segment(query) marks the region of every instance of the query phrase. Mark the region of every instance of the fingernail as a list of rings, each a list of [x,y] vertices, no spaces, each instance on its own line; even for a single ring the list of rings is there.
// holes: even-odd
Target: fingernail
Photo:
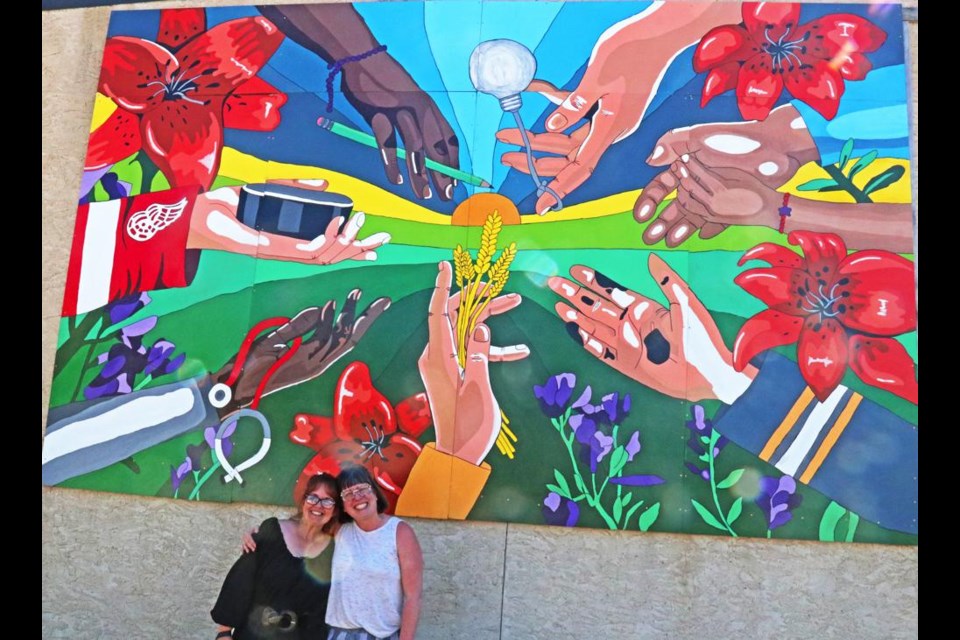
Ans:
[[[377,253],[373,251],[368,251],[370,252],[366,252],[363,256],[363,260],[366,261],[376,261],[377,259]]]
[[[689,231],[689,227],[685,224],[681,224],[674,232],[672,237],[676,240],[679,240],[686,236]]]
[[[404,179],[402,175],[401,174],[397,174],[396,180],[395,184],[400,185],[404,184]]]
[[[454,187],[455,187],[459,185],[459,180],[454,178],[452,183]]]
[[[683,178],[685,178],[689,177],[689,173],[685,167],[680,165],[679,169],[680,173]]]
[[[482,342],[484,343],[489,342],[490,335],[489,334],[489,330],[486,326],[481,324],[476,327],[474,333],[474,340],[478,342]]]
[[[657,223],[650,228],[650,234],[653,236],[659,236],[663,232],[664,228],[663,224]]]
[[[327,181],[322,179],[301,179],[297,181],[302,184],[307,186],[318,187],[326,186]]]
[[[547,120],[546,124],[546,128],[550,130],[561,130],[567,126],[567,120],[565,116],[559,113],[555,113]]]
[[[686,163],[689,162],[690,157],[689,154],[682,154],[681,157],[682,162]]]
[[[438,272],[443,270],[443,265],[446,264],[445,261],[439,261],[437,267],[438,265]]]
[[[638,214],[641,218],[645,218],[647,216],[651,209],[651,205],[649,203],[645,203],[641,208]]]
[[[432,198],[432,191],[429,186],[424,187],[423,196],[424,199],[428,199]]]
[[[583,346],[584,342],[580,332],[579,326],[574,322],[566,322],[565,325],[568,334],[578,345]]]
[[[649,159],[650,160],[655,160],[662,156],[665,150],[663,146],[658,145],[653,152]]]
[[[446,187],[444,192],[447,199],[451,199],[453,195],[454,184],[448,184]]]

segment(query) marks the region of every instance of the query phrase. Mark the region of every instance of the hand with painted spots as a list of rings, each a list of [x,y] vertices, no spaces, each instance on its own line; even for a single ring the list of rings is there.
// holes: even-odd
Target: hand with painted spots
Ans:
[[[656,3],[650,8],[611,27],[601,35],[595,46],[582,79],[573,91],[564,91],[543,80],[534,80],[527,90],[539,93],[558,106],[545,121],[546,133],[529,133],[532,149],[557,155],[535,159],[535,167],[539,175],[554,177],[548,187],[562,198],[575,190],[588,179],[609,147],[636,131],[665,70],[677,54],[714,27],[739,20],[739,6],[726,3],[683,4],[679,3]],[[501,163],[528,174],[526,153],[509,151],[502,156]],[[507,144],[522,145],[521,133],[517,128],[498,131],[497,139]],[[535,208],[538,214],[544,214],[557,204],[551,193],[545,193],[538,198]]]
[[[215,190],[199,194],[193,208],[187,245],[190,249],[217,249],[262,258],[322,265],[329,265],[348,260],[371,261],[377,258],[376,249],[390,241],[390,235],[384,232],[375,233],[363,239],[357,239],[365,220],[365,214],[357,212],[344,224],[341,216],[330,221],[323,234],[310,241],[256,230],[243,224],[236,216],[239,203],[240,187],[223,187]],[[285,185],[317,191],[326,190],[326,180],[278,180],[267,181],[272,184]]]
[[[663,394],[692,401],[716,398],[730,405],[748,388],[758,372],[749,364],[742,373],[734,370],[731,350],[724,344],[716,325],[709,313],[684,280],[658,256],[651,254],[648,263],[649,271],[668,301],[667,308],[654,300],[627,288],[589,267],[577,265],[570,269],[571,279],[555,276],[548,281],[549,287],[565,299],[555,304],[555,311],[566,324],[569,335],[589,353],[625,375]]]
[[[679,246],[699,229],[701,238],[707,239],[718,234],[730,224],[764,224],[775,227],[778,219],[776,188],[788,181],[802,165],[819,160],[819,152],[798,111],[791,105],[785,105],[772,111],[765,121],[707,124],[671,130],[657,141],[647,163],[668,168],[646,185],[634,206],[634,217],[639,222],[646,222],[654,217],[658,207],[671,192],[678,188],[678,199],[666,207],[644,233],[644,241],[649,245],[664,240],[669,247]]]
[[[483,322],[490,316],[505,313],[522,303],[521,295],[513,293],[496,297],[480,314],[467,346],[466,366],[461,370],[457,359],[456,324],[460,293],[450,295],[452,276],[451,265],[445,261],[438,264],[439,271],[429,306],[429,340],[418,362],[419,369],[429,401],[436,433],[436,449],[476,465],[481,463],[495,443],[501,424],[500,407],[491,387],[488,363],[517,361],[530,355],[528,347],[522,344],[503,347],[492,346],[491,330]]]

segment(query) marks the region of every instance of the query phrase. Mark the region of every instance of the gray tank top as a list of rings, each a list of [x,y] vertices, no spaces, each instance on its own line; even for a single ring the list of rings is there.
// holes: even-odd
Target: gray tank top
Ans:
[[[331,586],[326,615],[327,625],[346,629],[362,628],[377,637],[386,637],[398,631],[400,627],[403,598],[396,538],[396,531],[401,519],[392,516],[384,525],[373,531],[364,531],[351,522],[342,526],[336,535]]]

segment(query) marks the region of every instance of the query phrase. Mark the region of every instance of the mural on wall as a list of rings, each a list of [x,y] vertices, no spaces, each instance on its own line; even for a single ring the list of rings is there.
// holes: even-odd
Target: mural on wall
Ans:
[[[913,544],[918,540],[917,327],[905,72],[900,8],[895,5],[475,2],[378,3],[113,12],[105,48],[77,212],[42,461],[44,484],[190,500],[289,503],[298,483],[348,462],[367,466],[399,515],[648,531]]]

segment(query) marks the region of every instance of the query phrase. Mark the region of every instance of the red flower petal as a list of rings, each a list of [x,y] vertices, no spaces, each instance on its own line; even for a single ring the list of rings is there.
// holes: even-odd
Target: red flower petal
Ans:
[[[744,119],[751,120],[764,120],[767,116],[782,92],[783,86],[782,74],[772,72],[770,56],[766,54],[760,54],[755,56],[746,62],[740,70],[736,89],[739,109]]]
[[[111,38],[106,42],[98,90],[115,101],[118,106],[133,113],[142,113],[162,102],[164,92],[163,87],[170,79],[177,66],[176,60],[172,54],[160,45],[144,39],[120,36]]]
[[[841,261],[847,257],[847,252],[845,244],[840,236],[834,234],[803,231],[795,231],[788,234],[788,242],[793,245],[799,245],[803,251],[808,272],[817,278],[832,279],[832,274],[836,273]]]
[[[918,385],[915,374],[915,364],[902,344],[890,338],[877,338],[857,335],[850,338],[850,368],[867,384],[887,390],[916,404],[918,403]]]
[[[834,68],[829,61],[822,60],[816,62],[811,66],[805,65],[793,68],[784,74],[786,88],[793,96],[810,106],[828,120],[835,117],[839,106],[840,99],[844,92],[843,79],[838,68]]]
[[[749,250],[742,256],[738,262],[738,266],[743,266],[748,260],[762,260],[775,267],[782,267],[801,268],[805,264],[798,254],[784,246],[772,243],[762,243]]]
[[[871,52],[876,50],[885,42],[887,35],[884,31],[865,18],[851,14],[831,14],[815,19],[803,27],[811,33],[810,43],[816,46],[824,46],[829,59],[841,52],[851,53],[856,52]]]
[[[841,263],[838,270],[841,279],[837,281],[848,294],[842,302],[846,306],[840,317],[841,322],[849,328],[866,333],[893,336],[915,329],[917,324],[914,266],[912,262],[896,254],[879,250],[867,250],[854,253]],[[849,279],[849,283],[844,283],[844,278]]]
[[[334,432],[332,418],[301,413],[296,415],[294,419],[294,424],[289,435],[291,441],[311,448],[317,451],[334,440],[336,436]]]
[[[304,496],[306,486],[308,482],[313,476],[321,473],[325,473],[334,476],[339,475],[341,468],[337,460],[320,453],[312,458],[303,469],[296,482],[293,492],[294,504],[300,504]]]
[[[718,65],[733,61],[745,59],[743,48],[749,48],[753,44],[744,28],[739,25],[722,25],[707,32],[700,41],[694,53],[693,60],[694,71],[701,73]]]
[[[819,314],[810,316],[805,321],[799,339],[797,350],[797,357],[802,376],[820,402],[824,402],[839,384],[846,370],[848,357],[848,341],[846,332],[840,323],[830,318],[821,320]]]
[[[269,131],[275,129],[280,123],[280,107],[286,103],[287,98],[285,94],[257,76],[255,76],[237,88],[235,92],[226,99],[223,115],[224,126],[228,128],[259,131]]]
[[[846,80],[862,80],[872,68],[871,62],[863,55],[858,53],[843,54],[839,53],[833,58],[832,63],[835,66],[839,65],[839,70],[842,77]]]
[[[711,70],[705,79],[702,91],[701,104],[702,108],[711,100],[718,95],[735,88],[737,84],[737,78],[740,68],[739,63],[735,61],[729,63],[723,64]]]
[[[399,427],[401,431],[415,438],[419,437],[426,429],[432,425],[432,417],[429,402],[425,392],[421,392],[402,401],[396,407]]]
[[[95,170],[104,168],[132,155],[140,150],[141,142],[138,118],[123,109],[117,108],[112,115],[91,134],[84,166],[85,171]]]
[[[797,288],[808,288],[810,277],[806,271],[787,267],[772,267],[751,269],[737,275],[734,281],[746,291],[766,304],[770,307],[789,315],[799,315],[804,316],[810,313],[803,310],[802,297]]]
[[[219,94],[224,95],[231,93],[245,81],[255,76],[283,41],[284,35],[268,19],[258,16],[232,20],[215,26],[198,36],[181,49],[177,56],[182,72],[181,80],[189,80],[197,85],[197,92],[203,95]]]
[[[733,352],[734,366],[737,371],[742,371],[754,356],[768,349],[793,343],[799,338],[803,324],[803,318],[796,316],[791,316],[772,309],[767,309],[755,315],[746,321],[739,331],[735,340]]]
[[[765,33],[769,27],[771,37],[776,41],[787,29],[794,30],[799,23],[800,9],[800,4],[793,3],[760,2],[762,3],[743,3],[742,8],[742,16],[744,25],[749,33],[759,42],[765,42]]]
[[[175,50],[206,29],[205,9],[165,9],[160,12],[160,19],[157,37],[157,42],[171,50]]]
[[[362,362],[353,362],[345,368],[339,379],[335,395],[334,429],[338,437],[345,440],[371,441],[396,432],[396,414],[393,407],[384,395],[374,388],[368,366]]]
[[[214,98],[205,104],[197,104],[183,100],[165,101],[157,108],[144,115],[141,120],[141,133],[144,150],[163,173],[173,187],[193,185],[198,185],[204,190],[209,189],[218,171],[223,143],[223,133],[221,120],[222,100]]]

